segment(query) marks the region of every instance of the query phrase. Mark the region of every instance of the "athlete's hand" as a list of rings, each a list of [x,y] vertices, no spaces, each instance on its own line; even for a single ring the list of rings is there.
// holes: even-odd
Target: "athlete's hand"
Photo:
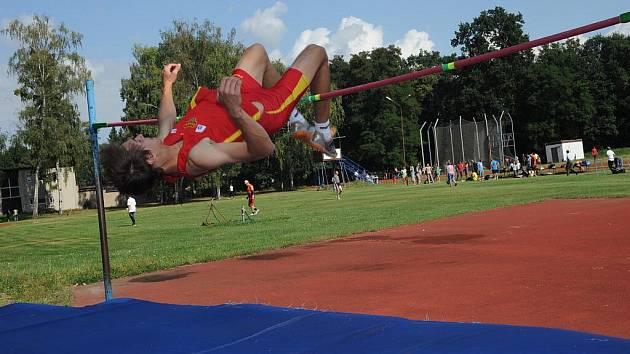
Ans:
[[[181,64],[169,63],[164,66],[162,73],[162,79],[164,84],[172,84],[176,81],[177,77],[177,75],[181,67]]]
[[[239,118],[241,115],[241,105],[242,101],[241,96],[241,79],[237,77],[232,76],[230,77],[224,77],[221,81],[220,86],[217,91],[217,101],[223,105],[228,111],[229,115],[233,118]]]

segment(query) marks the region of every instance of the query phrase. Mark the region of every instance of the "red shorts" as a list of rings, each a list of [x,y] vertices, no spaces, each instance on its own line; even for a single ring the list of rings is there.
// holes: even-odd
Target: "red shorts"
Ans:
[[[248,198],[248,205],[251,209],[252,208],[255,206],[255,199],[254,195],[249,195]]]
[[[250,101],[259,102],[263,105],[264,110],[257,122],[271,135],[280,129],[286,124],[290,113],[297,104],[308,88],[310,83],[304,75],[298,70],[294,68],[289,68],[282,76],[280,80],[271,88],[264,88],[250,75],[245,71],[241,69],[235,69],[232,75],[242,79],[242,83],[241,90],[243,97]]]

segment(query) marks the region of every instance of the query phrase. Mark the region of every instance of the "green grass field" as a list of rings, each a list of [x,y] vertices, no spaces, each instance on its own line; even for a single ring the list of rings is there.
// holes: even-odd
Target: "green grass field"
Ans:
[[[375,230],[463,213],[557,198],[630,197],[630,174],[591,173],[568,177],[561,175],[521,179],[462,183],[456,188],[450,188],[444,183],[432,185],[412,186],[385,184],[374,186],[357,185],[346,188],[343,200],[337,202],[332,191],[303,190],[294,192],[259,194],[257,204],[261,211],[254,223],[200,227],[207,214],[208,201],[156,207],[140,207],[137,214],[139,226],[131,228],[126,210],[112,210],[107,213],[111,265],[113,278],[194,263],[211,261],[342,236],[363,231]],[[76,211],[69,216],[52,216],[0,226],[0,303],[20,301],[70,305],[72,285],[100,281],[102,276],[97,216],[94,210]],[[246,202],[242,198],[215,202],[220,211],[234,221],[240,219],[240,206]]]

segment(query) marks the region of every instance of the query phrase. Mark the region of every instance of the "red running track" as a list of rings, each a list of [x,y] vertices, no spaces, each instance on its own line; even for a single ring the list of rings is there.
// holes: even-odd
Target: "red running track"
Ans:
[[[114,296],[183,304],[260,303],[272,305],[347,312],[389,315],[417,319],[526,325],[562,328],[630,338],[630,231],[628,227],[630,199],[591,199],[587,200],[555,200],[464,215],[368,233],[235,259],[180,267],[175,269],[115,280],[113,284]],[[75,304],[79,306],[103,301],[102,283],[75,288]]]

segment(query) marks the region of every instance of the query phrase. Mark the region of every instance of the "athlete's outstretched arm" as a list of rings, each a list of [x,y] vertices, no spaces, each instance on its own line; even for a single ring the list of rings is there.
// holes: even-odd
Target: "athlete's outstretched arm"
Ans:
[[[158,135],[158,139],[162,140],[167,136],[174,125],[176,121],[177,115],[173,97],[172,87],[177,78],[177,75],[181,67],[181,64],[172,64],[172,63],[164,66],[162,73],[162,92],[158,115],[158,122],[159,128]]]

